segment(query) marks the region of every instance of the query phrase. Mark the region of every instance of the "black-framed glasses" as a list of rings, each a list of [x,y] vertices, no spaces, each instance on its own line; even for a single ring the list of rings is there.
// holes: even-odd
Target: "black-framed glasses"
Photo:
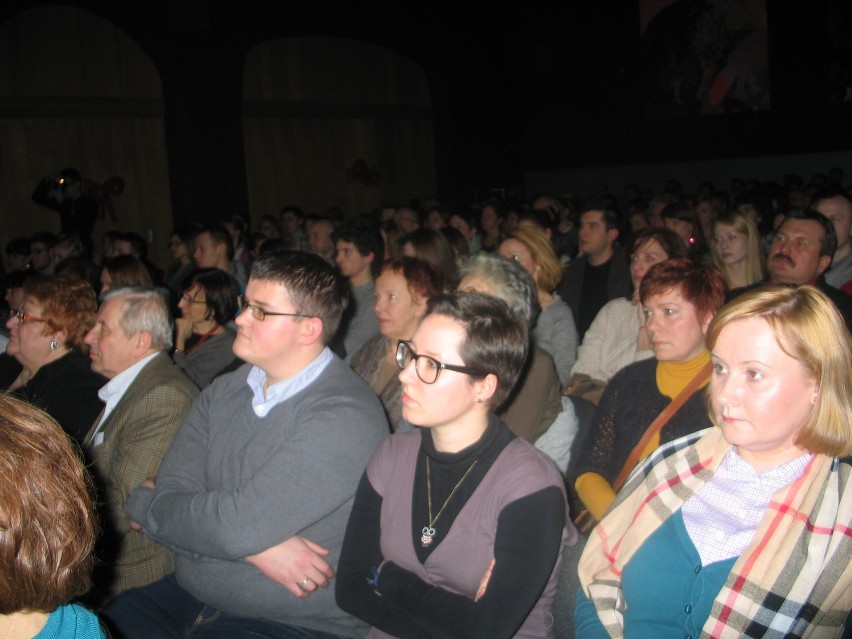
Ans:
[[[306,314],[297,313],[277,312],[270,311],[263,309],[257,305],[251,304],[243,297],[240,301],[240,306],[243,312],[247,311],[250,312],[253,318],[258,321],[263,321],[268,316],[281,316],[292,317],[309,318],[314,316]]]
[[[396,361],[399,369],[405,369],[412,360],[415,362],[415,371],[419,379],[428,385],[436,382],[440,373],[444,369],[480,378],[485,377],[487,373],[467,367],[443,363],[429,356],[416,354],[408,341],[401,340],[398,345],[396,355]]]
[[[26,322],[45,322],[48,320],[41,318],[37,317],[24,312],[23,310],[17,310],[12,309],[9,313],[10,318],[15,317],[17,318],[19,324]]]

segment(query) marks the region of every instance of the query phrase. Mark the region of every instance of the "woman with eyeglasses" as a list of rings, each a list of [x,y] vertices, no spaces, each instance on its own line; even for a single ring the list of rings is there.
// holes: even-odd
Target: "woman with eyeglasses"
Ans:
[[[456,293],[434,297],[412,340],[400,342],[396,353],[402,387],[403,418],[421,428],[387,438],[371,459],[357,491],[338,565],[336,595],[339,606],[374,626],[367,637],[554,637],[552,609],[563,544],[576,540],[576,531],[567,522],[563,479],[548,458],[512,432],[492,413],[511,391],[526,360],[529,341],[526,327],[501,300],[480,294]]]
[[[239,286],[234,278],[226,272],[216,268],[196,269],[182,283],[183,295],[177,304],[182,316],[175,320],[175,345],[174,360],[200,389],[205,389],[217,375],[230,368],[235,359],[232,348],[236,335],[235,330],[229,326],[236,316],[239,306]]]
[[[6,325],[10,334],[6,353],[14,357],[22,366],[22,371],[7,390],[22,399],[46,411],[77,441],[81,442],[104,406],[97,393],[107,380],[91,370],[90,361],[86,354],[83,339],[94,323],[97,310],[97,300],[91,285],[80,279],[61,276],[38,276],[27,279],[23,285],[23,299],[19,308],[13,309]]]
[[[354,355],[350,365],[376,392],[383,404],[392,430],[396,431],[402,418],[401,385],[398,376],[396,356],[399,342],[411,338],[425,313],[428,300],[440,293],[442,288],[440,276],[427,261],[405,256],[396,258],[384,263],[375,283],[375,311],[379,324],[380,332],[365,343]]]
[[[554,291],[563,277],[563,265],[557,257],[550,239],[540,229],[531,227],[519,227],[509,233],[499,247],[500,254],[519,263],[530,273],[536,286],[536,295],[541,309],[532,332],[535,344],[551,355],[561,383],[565,384],[568,380],[577,356],[578,344],[578,334],[571,309]]]

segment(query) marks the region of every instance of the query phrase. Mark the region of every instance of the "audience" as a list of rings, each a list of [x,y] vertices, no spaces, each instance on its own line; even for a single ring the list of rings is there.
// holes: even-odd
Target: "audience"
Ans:
[[[243,291],[247,281],[247,271],[245,263],[234,259],[234,249],[231,237],[223,227],[218,225],[207,225],[198,231],[193,240],[194,249],[193,256],[195,262],[199,268],[217,268],[231,275],[237,282]]]

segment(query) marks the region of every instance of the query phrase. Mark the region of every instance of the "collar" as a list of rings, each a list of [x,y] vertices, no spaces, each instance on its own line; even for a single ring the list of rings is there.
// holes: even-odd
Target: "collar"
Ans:
[[[98,391],[98,397],[108,405],[112,404],[114,406],[121,398],[145,366],[155,357],[160,354],[160,350],[140,360],[117,375]]]
[[[329,348],[325,347],[321,353],[310,363],[296,374],[275,384],[269,386],[264,390],[267,374],[260,368],[254,365],[247,375],[247,383],[252,392],[252,407],[256,415],[261,418],[265,417],[274,407],[290,398],[311,384],[326,368],[332,360],[334,356]]]

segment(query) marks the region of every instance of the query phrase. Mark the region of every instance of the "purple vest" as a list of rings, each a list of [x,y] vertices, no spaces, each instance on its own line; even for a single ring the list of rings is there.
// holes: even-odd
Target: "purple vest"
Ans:
[[[449,531],[423,564],[418,560],[413,544],[412,519],[412,490],[421,440],[420,431],[392,435],[384,441],[367,466],[367,474],[371,484],[382,497],[380,543],[383,557],[416,575],[426,583],[474,599],[481,579],[493,558],[493,551],[498,519],[503,508],[518,499],[551,486],[559,486],[564,493],[564,481],[552,461],[521,438],[513,439],[500,454],[453,523]],[[554,638],[552,609],[561,565],[562,548],[568,541],[567,529],[563,529],[562,544],[551,576],[540,598],[515,636],[519,638]],[[367,638],[382,638],[391,636],[373,628]]]

